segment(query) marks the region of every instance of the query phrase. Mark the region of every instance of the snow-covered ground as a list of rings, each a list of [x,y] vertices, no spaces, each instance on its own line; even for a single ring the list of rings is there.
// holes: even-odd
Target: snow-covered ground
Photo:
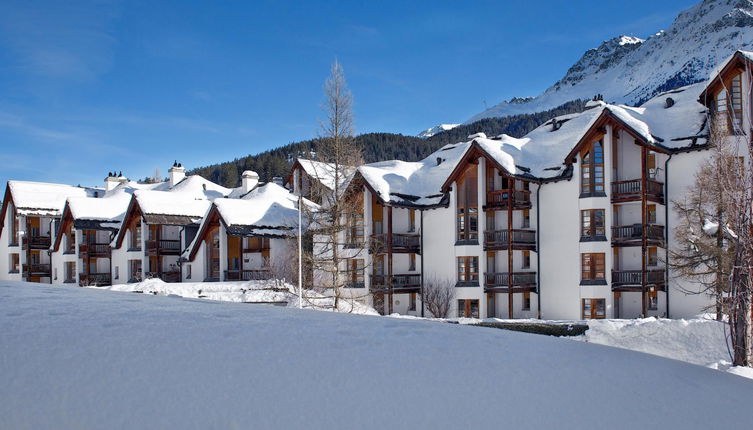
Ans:
[[[677,361],[631,351],[551,337],[418,320],[386,318],[162,296],[153,296],[71,287],[0,283],[0,429],[162,428],[470,428],[474,427],[560,429],[606,426],[613,429],[656,428],[689,429],[744,428],[750,423],[749,408],[753,385],[750,380]]]

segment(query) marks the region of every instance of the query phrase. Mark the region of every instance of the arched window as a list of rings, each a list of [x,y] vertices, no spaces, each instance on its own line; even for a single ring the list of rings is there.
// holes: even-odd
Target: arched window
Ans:
[[[605,196],[604,175],[604,158],[603,145],[601,141],[596,141],[589,150],[583,153],[581,167],[581,197],[598,196]]]

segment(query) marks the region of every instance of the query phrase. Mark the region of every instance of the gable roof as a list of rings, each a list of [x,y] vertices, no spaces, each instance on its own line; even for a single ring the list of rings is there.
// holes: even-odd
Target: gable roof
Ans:
[[[708,81],[704,83],[704,87],[698,98],[699,103],[709,107],[713,101],[715,95],[720,89],[731,74],[736,71],[743,70],[747,67],[753,66],[753,52],[749,51],[738,50],[720,64],[710,73]]]
[[[312,179],[317,181],[332,192],[335,188],[335,176],[338,176],[339,184],[339,189],[345,189],[356,170],[356,167],[340,165],[341,172],[335,172],[335,164],[301,158],[297,158],[291,167],[291,173],[288,177],[288,182],[292,184],[292,177],[293,173],[296,169],[300,169],[304,172]]]

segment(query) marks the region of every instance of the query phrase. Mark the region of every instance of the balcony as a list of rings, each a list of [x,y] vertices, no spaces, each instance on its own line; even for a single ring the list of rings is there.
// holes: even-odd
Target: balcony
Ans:
[[[512,229],[512,241],[510,239],[508,230],[489,230],[484,233],[484,250],[505,250],[509,249],[524,250],[536,250],[536,234],[535,230],[530,230]]]
[[[643,225],[639,224],[634,224],[627,226],[618,226],[612,227],[612,242],[613,246],[642,246]],[[648,224],[646,227],[647,244],[654,246],[664,246],[664,225]]]
[[[629,180],[612,182],[611,187],[611,199],[612,203],[640,201],[642,190],[642,179]],[[652,179],[648,179],[646,192],[648,201],[664,204],[664,187],[662,183]]]
[[[391,251],[394,253],[420,253],[420,236],[417,234],[410,234],[392,233],[391,238],[392,246]],[[390,251],[388,248],[389,242],[388,244],[389,234],[373,234],[371,237],[371,250],[378,254],[384,253]]]
[[[23,264],[23,275],[26,277],[49,277],[51,273],[51,264]]]
[[[267,269],[256,269],[254,270],[229,270],[225,271],[225,280],[232,281],[252,281],[268,280],[273,278],[273,275],[271,271]]]
[[[146,243],[147,255],[180,255],[180,240],[147,240]]]
[[[392,293],[407,293],[419,291],[421,284],[421,278],[420,274],[393,274],[392,279]],[[386,275],[378,275],[376,274],[371,276],[371,289],[377,291],[389,291],[388,278]]]
[[[485,284],[484,282],[485,291],[492,292],[510,292],[510,272],[496,272],[494,273],[485,273]],[[537,272],[512,272],[512,292],[532,292],[536,290]]]
[[[623,271],[612,270],[612,286],[614,291],[623,291],[640,290],[643,278],[643,272],[640,270],[621,270]],[[656,286],[663,290],[665,282],[665,271],[661,269],[655,270],[646,270],[646,286]]]
[[[156,279],[160,279],[165,282],[170,283],[174,283],[181,282],[181,275],[179,271],[169,271],[167,272],[147,272],[146,275],[147,279],[149,278]]]
[[[51,236],[23,236],[23,249],[27,249],[44,250],[49,249],[51,244]]]
[[[109,258],[111,251],[110,245],[107,243],[87,243],[79,245],[79,254],[81,258],[93,257],[96,258]]]
[[[79,273],[79,286],[104,286],[111,285],[111,277],[110,273]]]
[[[511,204],[513,209],[527,209],[531,208],[530,191],[504,189],[502,190],[495,190],[487,191],[486,196],[486,205],[482,208],[485,210],[507,210]]]

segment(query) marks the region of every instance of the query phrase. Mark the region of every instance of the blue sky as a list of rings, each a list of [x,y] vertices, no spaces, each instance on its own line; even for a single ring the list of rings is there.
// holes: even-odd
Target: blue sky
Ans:
[[[462,122],[489,106],[514,96],[536,95],[560,78],[584,51],[611,37],[624,34],[646,37],[670,25],[676,14],[696,2],[688,0],[579,1],[409,2],[328,2],[234,1],[204,3],[185,1],[0,1],[0,181],[16,179],[99,185],[109,170],[120,170],[132,178],[143,178],[159,168],[163,176],[175,158],[190,168],[238,157],[315,136],[321,116],[322,84],[335,57],[342,63],[354,96],[357,133],[384,131],[411,134],[442,122]]]

